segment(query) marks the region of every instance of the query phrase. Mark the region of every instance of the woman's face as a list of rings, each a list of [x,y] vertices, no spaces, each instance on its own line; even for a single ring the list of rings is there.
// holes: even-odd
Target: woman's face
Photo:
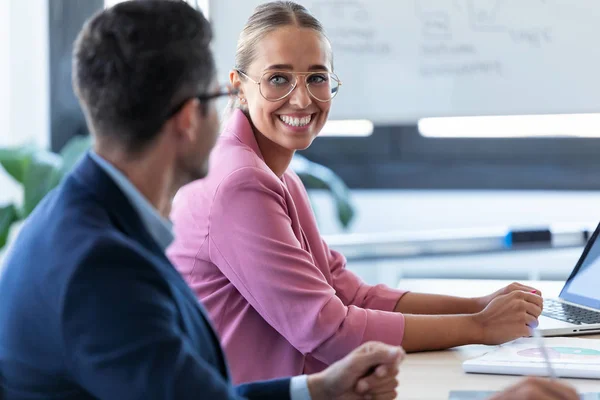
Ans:
[[[306,84],[306,76],[299,75],[295,89],[286,97],[277,101],[269,101],[261,95],[259,85],[246,78],[242,78],[240,84],[241,96],[244,100],[255,128],[265,137],[282,148],[291,151],[306,149],[322,129],[328,117],[331,101],[318,101],[309,94]],[[292,74],[279,74],[271,71],[306,72],[320,71],[331,72],[330,47],[325,38],[319,33],[311,29],[287,26],[275,30],[267,35],[257,44],[256,57],[245,73],[255,81],[260,81],[265,94],[267,83],[273,88],[283,85]],[[320,84],[323,77],[327,78],[327,74],[310,76],[311,86]]]

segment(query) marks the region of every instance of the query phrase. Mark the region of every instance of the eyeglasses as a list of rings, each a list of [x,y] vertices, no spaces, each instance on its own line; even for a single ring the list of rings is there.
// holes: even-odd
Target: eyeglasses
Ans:
[[[221,97],[228,96],[236,96],[238,93],[240,91],[230,86],[222,86],[216,93],[202,94],[193,97],[197,99],[203,104],[205,104],[211,100]],[[178,105],[168,114],[166,119],[169,119],[179,112],[183,105],[188,102],[192,98],[187,98]]]
[[[265,71],[258,81],[251,78],[242,70],[236,69],[236,71],[251,81],[259,86],[259,90],[264,99],[275,102],[283,99],[290,95],[297,86],[298,82],[298,77],[304,77],[304,81],[309,94],[314,99],[321,102],[329,102],[336,96],[342,83],[336,75],[327,71],[309,72],[296,72],[276,70]]]

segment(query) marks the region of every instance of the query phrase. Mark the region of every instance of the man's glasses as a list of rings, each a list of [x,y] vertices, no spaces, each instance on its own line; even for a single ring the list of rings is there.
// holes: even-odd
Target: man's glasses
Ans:
[[[220,88],[217,92],[213,93],[203,94],[195,96],[200,102],[204,105],[210,101],[217,98],[222,97],[229,96],[227,97],[236,96],[240,91],[229,86],[225,86]],[[169,112],[166,119],[170,119],[171,118],[180,111],[180,109],[192,98],[187,98]]]
[[[327,71],[307,72],[297,72],[274,70],[264,72],[258,81],[250,77],[242,70],[236,69],[236,71],[251,81],[259,86],[259,90],[261,94],[266,100],[274,102],[287,98],[297,86],[299,77],[303,77],[305,85],[311,97],[320,102],[327,102],[332,100],[337,94],[342,83],[336,75]]]

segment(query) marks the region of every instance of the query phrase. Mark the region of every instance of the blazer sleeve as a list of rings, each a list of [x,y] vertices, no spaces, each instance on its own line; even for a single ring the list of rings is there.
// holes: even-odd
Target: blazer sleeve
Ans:
[[[240,385],[236,387],[238,394],[250,400],[290,400],[290,378],[283,378],[281,379],[277,379]]]
[[[215,195],[210,213],[209,238],[209,257],[242,295],[265,320],[303,354],[310,354],[328,365],[337,361],[362,343],[371,340],[377,340],[396,345],[401,344],[404,330],[404,315],[397,313],[365,309],[352,305],[345,305],[314,263],[310,254],[302,248],[292,229],[283,188],[278,180],[266,171],[251,167],[245,167],[234,172],[222,181]]]
[[[167,285],[150,260],[141,252],[107,239],[99,241],[83,259],[64,292],[62,302],[61,328],[64,347],[70,369],[79,385],[95,397],[101,399],[197,399],[202,398],[243,399],[238,393],[260,399],[260,393],[283,393],[285,382],[266,383],[236,391],[223,377],[201,354],[202,349],[198,349],[180,329],[180,316]],[[289,397],[289,381],[287,392]]]
[[[399,300],[407,291],[396,290],[382,284],[372,286],[365,283],[351,271],[346,268],[346,260],[344,256],[338,252],[329,248],[324,239],[322,243],[327,253],[329,266],[332,276],[333,286],[339,296],[346,305],[354,305],[363,308],[386,311],[394,311],[395,307]]]

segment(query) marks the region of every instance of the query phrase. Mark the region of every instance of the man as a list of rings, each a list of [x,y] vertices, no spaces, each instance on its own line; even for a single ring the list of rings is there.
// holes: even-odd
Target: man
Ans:
[[[210,48],[211,32],[205,17],[182,1],[139,1],[119,4],[96,15],[86,23],[75,44],[73,59],[74,87],[95,140],[94,151],[88,154],[64,182],[41,203],[23,228],[7,259],[0,285],[0,375],[3,399],[184,399],[291,398],[300,399],[361,398],[367,394],[373,398],[393,398],[402,349],[370,342],[320,374],[232,387],[219,341],[195,296],[163,253],[173,238],[167,217],[173,196],[182,185],[206,175],[208,156],[218,136],[219,123],[214,98],[229,94],[215,86],[215,66]]]
[[[236,399],[242,396],[265,399],[324,399],[393,398],[398,364],[403,354],[401,350],[378,343],[366,344],[320,374],[232,387],[221,348],[201,305],[163,254],[172,237],[167,217],[173,195],[181,185],[206,175],[208,156],[217,138],[218,118],[213,99],[226,94],[214,84],[215,68],[210,48],[210,28],[203,16],[182,2],[148,0],[123,3],[100,13],[86,23],[76,43],[74,54],[74,86],[95,139],[94,152],[88,154],[67,179],[39,205],[23,228],[7,257],[0,285],[0,377],[1,399]],[[532,381],[511,392],[507,398],[519,398],[519,393],[534,395],[548,389],[552,399],[572,398],[560,385]]]

